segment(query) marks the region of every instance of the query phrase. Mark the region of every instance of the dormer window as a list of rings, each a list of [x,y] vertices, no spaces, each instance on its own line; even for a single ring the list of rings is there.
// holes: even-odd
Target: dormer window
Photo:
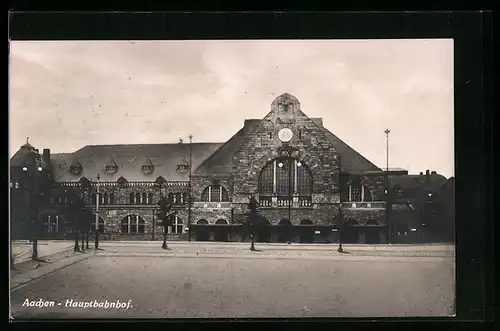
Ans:
[[[111,175],[117,172],[118,168],[118,167],[112,157],[106,165],[105,168],[105,172],[109,175]]]
[[[150,159],[149,159],[145,162],[146,163],[142,165],[141,170],[143,174],[148,175],[153,173],[154,171],[154,167]]]
[[[117,167],[115,166],[106,166],[105,170],[107,174],[113,174],[117,172]]]
[[[70,173],[75,176],[80,175],[83,169],[83,168],[79,161],[75,160],[74,160],[70,166]]]
[[[150,174],[152,173],[154,168],[152,167],[154,166],[148,165],[143,165],[142,168],[142,172],[145,174]]]
[[[181,158],[180,162],[177,166],[177,172],[181,174],[186,174],[189,170],[189,164],[185,158]]]

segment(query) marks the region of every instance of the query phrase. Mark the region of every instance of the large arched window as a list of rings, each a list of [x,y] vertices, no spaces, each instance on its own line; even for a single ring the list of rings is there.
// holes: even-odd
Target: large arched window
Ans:
[[[121,233],[128,234],[137,234],[137,233],[141,234],[145,233],[145,222],[143,218],[137,215],[129,215],[125,217],[124,217],[121,222]]]
[[[285,196],[296,194],[300,196],[312,196],[312,176],[308,168],[298,160],[285,158],[284,159],[278,158],[265,165],[260,174],[259,181],[259,194],[263,196],[268,196],[272,195]]]
[[[219,185],[211,185],[204,189],[204,190],[202,194],[201,201],[208,202],[222,202],[229,201],[229,196],[227,191],[223,186]]]

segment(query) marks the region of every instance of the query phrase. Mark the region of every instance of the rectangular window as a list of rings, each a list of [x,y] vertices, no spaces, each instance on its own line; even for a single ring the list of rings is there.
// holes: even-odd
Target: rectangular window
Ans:
[[[135,200],[135,195],[134,193],[130,193],[129,198],[129,202],[130,204],[134,204]]]

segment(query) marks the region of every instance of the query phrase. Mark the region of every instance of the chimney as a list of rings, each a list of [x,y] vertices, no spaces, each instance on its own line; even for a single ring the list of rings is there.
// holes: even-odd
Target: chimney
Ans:
[[[44,166],[44,167],[49,168],[51,163],[50,156],[50,149],[43,149],[42,161]]]
[[[419,172],[421,173],[418,175],[423,176],[423,172]]]
[[[426,170],[426,183],[430,183],[430,174],[429,170]]]
[[[436,171],[432,171],[431,174],[432,175],[437,175],[437,172]]]

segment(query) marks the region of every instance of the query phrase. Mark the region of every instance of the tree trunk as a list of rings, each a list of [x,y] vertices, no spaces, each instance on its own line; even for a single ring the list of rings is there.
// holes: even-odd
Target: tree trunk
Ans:
[[[75,239],[74,252],[78,252],[80,251],[79,244],[79,236],[78,231],[75,231]]]
[[[85,250],[84,241],[85,237],[85,234],[82,230],[81,235],[81,248],[83,252]]]
[[[87,230],[85,234],[86,238],[86,249],[89,249],[89,233]]]
[[[95,231],[95,249],[98,250],[99,248],[99,233],[98,229],[96,230]]]
[[[251,251],[255,251],[255,247],[254,243],[255,239],[254,240],[255,236],[253,232],[252,230],[251,237],[251,245],[250,249]]]
[[[33,239],[32,244],[32,260],[34,260],[34,261],[38,260],[38,239]]]
[[[164,249],[168,249],[167,242],[167,229],[168,228],[164,227],[163,232],[163,239],[162,248]]]

